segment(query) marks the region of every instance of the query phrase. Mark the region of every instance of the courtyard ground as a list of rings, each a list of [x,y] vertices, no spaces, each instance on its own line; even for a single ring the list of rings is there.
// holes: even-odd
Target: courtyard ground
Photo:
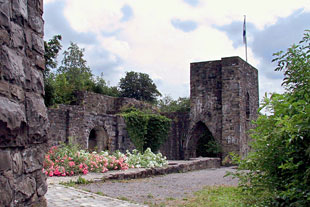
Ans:
[[[234,171],[234,167],[222,167],[220,168],[208,169],[183,173],[177,173],[141,179],[129,180],[110,180],[103,182],[84,185],[78,185],[78,188],[92,192],[97,194],[134,202],[141,204],[147,204],[151,205],[155,204],[159,205],[162,203],[173,203],[176,199],[180,200],[192,196],[194,192],[200,190],[205,186],[225,185],[226,186],[236,186],[238,181],[230,176],[225,177],[225,173]]]

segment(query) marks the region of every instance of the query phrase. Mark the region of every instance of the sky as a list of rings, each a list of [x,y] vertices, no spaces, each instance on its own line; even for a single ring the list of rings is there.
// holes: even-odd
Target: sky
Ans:
[[[246,15],[246,29],[248,48],[248,62],[259,70],[259,87],[260,99],[262,99],[265,93],[283,92],[281,85],[283,77],[281,72],[274,72],[277,63],[272,63],[273,53],[286,49],[301,40],[306,29],[310,29],[310,0],[263,0],[257,1],[241,0],[107,0],[44,0],[45,41],[51,39],[54,35],[61,34],[63,48],[67,49],[71,41],[77,43],[80,48],[85,48],[85,59],[95,75],[103,74],[104,79],[112,86],[117,85],[121,77],[124,77],[126,72],[135,71],[149,74],[163,95],[168,95],[176,99],[180,97],[190,97],[190,63],[204,61],[219,60],[223,57],[238,56],[245,60],[245,48],[243,42],[243,27],[244,15]]]

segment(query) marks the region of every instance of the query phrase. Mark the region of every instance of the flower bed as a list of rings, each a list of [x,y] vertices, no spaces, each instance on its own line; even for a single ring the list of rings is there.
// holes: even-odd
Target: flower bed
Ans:
[[[71,145],[66,145],[59,147],[52,147],[45,156],[45,159],[43,165],[43,173],[51,177],[54,176],[71,176],[79,174],[87,174],[88,172],[92,172],[103,173],[109,170],[126,170],[129,168],[137,168],[142,167],[146,168],[153,167],[160,167],[168,164],[166,157],[162,156],[160,153],[156,154],[152,153],[150,149],[148,149],[142,154],[135,150],[131,154],[128,150],[126,154],[116,152],[110,155],[107,151],[103,151],[99,153],[94,152],[90,153],[84,150],[80,150],[77,146]]]

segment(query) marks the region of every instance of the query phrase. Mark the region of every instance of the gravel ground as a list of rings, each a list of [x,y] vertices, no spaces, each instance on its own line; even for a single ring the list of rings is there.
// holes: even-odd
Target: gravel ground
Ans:
[[[237,180],[230,177],[224,177],[225,173],[234,171],[233,167],[223,167],[215,169],[208,169],[183,173],[169,174],[164,176],[160,176],[142,179],[117,181],[107,181],[103,183],[96,183],[85,185],[80,185],[79,188],[90,191],[95,193],[100,192],[109,197],[124,199],[143,204],[148,203],[158,204],[167,200],[180,199],[190,196],[195,192],[202,189],[204,186],[223,185],[237,185]]]

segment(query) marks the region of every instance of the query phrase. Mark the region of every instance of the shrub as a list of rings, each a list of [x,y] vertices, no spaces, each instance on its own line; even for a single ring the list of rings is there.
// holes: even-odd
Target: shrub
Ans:
[[[283,85],[286,89],[284,94],[274,94],[269,98],[265,97],[261,109],[265,108],[269,111],[269,115],[260,115],[255,123],[256,127],[252,132],[252,151],[246,159],[240,161],[240,168],[249,170],[245,172],[237,172],[235,175],[241,180],[240,184],[244,191],[257,205],[270,206],[310,206],[310,94],[310,34],[308,29],[305,34],[303,40],[297,45],[293,45],[286,53],[282,52],[276,53],[277,58],[274,60],[278,62],[277,71],[284,71],[284,77]]]
[[[146,112],[131,108],[127,109],[124,109],[122,115],[124,117],[126,124],[128,133],[131,140],[137,149],[141,152],[150,147],[153,152],[157,152],[160,147],[165,141],[167,137],[170,130],[170,126],[171,120],[164,116],[157,114]]]

